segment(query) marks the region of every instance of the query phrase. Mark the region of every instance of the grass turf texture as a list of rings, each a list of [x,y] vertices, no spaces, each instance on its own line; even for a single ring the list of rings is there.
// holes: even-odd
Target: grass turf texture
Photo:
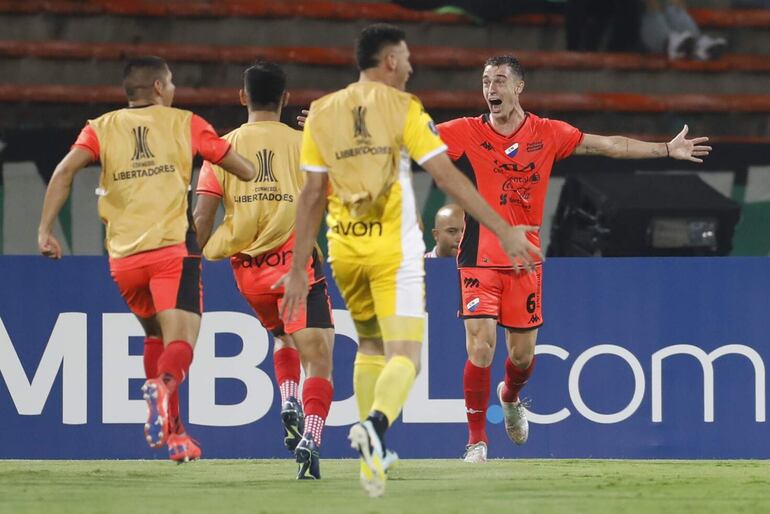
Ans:
[[[221,512],[335,514],[358,513],[474,513],[495,512],[536,513],[679,513],[770,512],[770,461],[609,461],[587,460],[494,460],[480,466],[453,460],[403,460],[392,473],[384,498],[369,499],[359,486],[357,460],[322,460],[323,481],[293,481],[294,463],[287,460],[204,460],[184,465],[160,461],[0,461],[0,513],[126,513],[143,512],[184,513]]]

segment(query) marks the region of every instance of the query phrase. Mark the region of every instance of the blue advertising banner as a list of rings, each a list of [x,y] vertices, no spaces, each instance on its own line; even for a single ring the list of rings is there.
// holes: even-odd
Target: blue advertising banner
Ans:
[[[530,398],[530,439],[519,448],[507,440],[493,390],[503,375],[504,333],[499,333],[488,419],[490,457],[629,458],[770,458],[766,405],[770,296],[770,258],[685,258],[679,259],[551,259],[544,265],[544,324],[539,333],[536,370],[522,395]],[[0,262],[3,279],[0,300],[0,458],[61,459],[166,458],[165,453],[148,449],[142,435],[145,411],[139,388],[143,382],[141,328],[124,304],[110,278],[106,258],[73,256],[54,263],[41,257],[2,256]],[[193,365],[183,391],[182,411],[190,433],[200,442],[206,458],[286,457],[279,421],[279,393],[272,379],[272,341],[237,292],[227,263],[204,264],[205,313]],[[455,317],[460,297],[453,261],[437,259],[427,262],[427,308],[429,317],[422,369],[401,418],[388,433],[388,444],[405,457],[460,458],[467,438],[461,376],[466,357],[463,324]],[[331,283],[337,328],[334,377],[335,395],[322,447],[324,457],[353,457],[346,440],[348,426],[358,418],[352,393],[352,367],[356,346],[352,320]]]

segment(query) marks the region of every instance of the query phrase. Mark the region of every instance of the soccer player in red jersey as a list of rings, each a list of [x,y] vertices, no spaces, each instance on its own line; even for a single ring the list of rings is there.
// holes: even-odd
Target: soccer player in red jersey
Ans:
[[[518,99],[525,87],[523,70],[518,60],[510,56],[497,56],[485,62],[482,78],[482,91],[490,112],[478,117],[455,119],[439,125],[440,135],[448,147],[448,155],[455,161],[467,160],[466,173],[490,206],[512,225],[541,226],[547,186],[554,162],[575,155],[601,155],[613,158],[670,158],[700,162],[710,151],[706,137],[687,139],[687,126],[669,142],[650,143],[621,136],[603,136],[584,133],[563,121],[541,118],[522,109]],[[506,433],[517,444],[523,444],[528,438],[528,425],[519,395],[531,374],[535,363],[534,352],[538,328],[543,322],[541,310],[541,265],[532,272],[524,272],[511,263],[492,234],[466,213],[464,231],[458,255],[461,293],[460,315],[465,321],[468,358],[464,372],[464,392],[469,430],[469,438],[464,459],[469,462],[485,462],[487,453],[486,414],[490,388],[490,369],[496,344],[496,323],[505,328],[508,353],[503,381],[498,384],[497,394],[504,412]],[[526,235],[534,245],[540,246],[539,234],[533,232]]]
[[[233,151],[227,141],[220,139],[209,123],[189,111],[172,108],[175,89],[167,63],[156,56],[132,59],[125,68],[123,83],[129,107],[107,113],[87,123],[69,152],[56,167],[47,189],[38,232],[38,247],[43,255],[57,260],[62,257],[61,245],[52,232],[54,223],[69,195],[76,172],[98,160],[102,166],[99,193],[99,214],[106,226],[105,246],[108,252],[111,274],[128,306],[137,317],[145,332],[144,365],[147,380],[142,388],[148,409],[145,437],[151,447],[168,446],[170,458],[180,462],[200,458],[201,450],[187,434],[179,419],[178,388],[187,376],[200,326],[202,303],[200,280],[200,255],[194,232],[189,224],[190,215],[188,199],[193,157],[198,154],[222,167],[242,180],[252,180],[256,174],[252,164]]]

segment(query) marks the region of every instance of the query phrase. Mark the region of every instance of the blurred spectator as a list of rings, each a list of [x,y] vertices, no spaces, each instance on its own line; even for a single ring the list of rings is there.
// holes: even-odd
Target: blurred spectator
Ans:
[[[597,51],[626,52],[639,50],[639,41],[640,5],[636,0],[568,0],[566,10],[566,23],[567,49],[573,51]]]
[[[732,7],[739,8],[770,8],[770,0],[733,0]]]
[[[656,53],[666,53],[670,59],[693,58],[701,60],[710,60],[719,59],[726,49],[727,45],[726,39],[702,34],[699,28],[687,11],[683,0],[644,0],[646,8],[641,20],[641,39],[646,49]]]
[[[394,3],[403,7],[418,10],[436,10],[440,12],[450,13],[465,14],[471,17],[478,23],[498,22],[515,15],[530,13],[552,13],[563,12],[564,0],[393,0]]]

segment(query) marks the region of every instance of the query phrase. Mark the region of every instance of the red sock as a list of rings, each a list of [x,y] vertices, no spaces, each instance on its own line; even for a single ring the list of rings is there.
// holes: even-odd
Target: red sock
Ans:
[[[168,408],[169,418],[171,422],[172,433],[181,434],[185,432],[184,428],[181,422],[179,398],[179,390],[177,387],[169,397]]]
[[[162,377],[172,395],[176,390],[177,386],[183,382],[187,375],[193,356],[193,348],[187,341],[177,340],[169,343],[158,361],[158,376]]]
[[[527,382],[532,372],[535,362],[534,356],[528,368],[522,370],[515,366],[509,358],[506,358],[505,365],[505,375],[504,379],[505,387],[503,387],[501,397],[504,402],[515,402],[519,400],[519,393]]]
[[[164,351],[164,347],[162,339],[153,337],[145,337],[144,344],[143,358],[145,374],[146,378],[150,379],[158,377],[158,360]]]
[[[300,377],[300,360],[299,353],[295,348],[287,347],[274,352],[273,356],[275,375],[280,391],[282,405],[289,397],[293,397],[299,400],[298,390]]]
[[[481,441],[488,442],[487,435],[485,430],[487,409],[490,392],[490,367],[477,367],[468,359],[464,369],[463,380],[464,394],[469,433],[469,437],[468,444],[474,444]]]
[[[333,387],[330,381],[324,378],[318,377],[311,377],[306,379],[303,385],[303,400],[305,415],[305,431],[311,433],[315,442],[320,446],[322,432],[333,398]]]

